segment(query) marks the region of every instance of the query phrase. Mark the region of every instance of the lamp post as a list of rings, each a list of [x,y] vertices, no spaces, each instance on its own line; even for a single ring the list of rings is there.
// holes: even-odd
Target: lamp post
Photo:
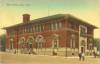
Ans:
[[[66,56],[65,54],[66,58],[68,56],[67,53],[67,38],[66,40],[66,44],[65,42],[66,48],[65,46],[66,50]],[[67,37],[67,34],[66,35]]]
[[[11,41],[10,45],[11,43],[11,49],[13,49],[13,39],[11,37],[10,41]]]
[[[67,40],[66,42],[66,58],[67,56]]]
[[[10,50],[14,49],[13,48],[13,39],[11,37],[10,42]]]

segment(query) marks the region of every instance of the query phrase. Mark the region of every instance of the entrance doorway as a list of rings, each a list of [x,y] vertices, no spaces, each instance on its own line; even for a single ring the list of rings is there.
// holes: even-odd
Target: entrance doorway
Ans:
[[[18,45],[18,47],[21,53],[26,53],[27,47],[27,43],[25,41],[25,37],[21,37],[19,40]]]
[[[57,55],[58,50],[59,46],[59,35],[58,34],[54,34],[52,38],[53,38],[52,41],[53,53],[53,55]]]
[[[81,44],[81,53],[85,53],[85,44],[86,44],[84,39],[83,41],[82,39]]]
[[[81,52],[84,53],[85,53],[85,47],[81,47]]]
[[[34,52],[33,51],[33,47],[34,39],[31,35],[29,38],[28,36],[27,45],[28,53],[31,54],[32,53],[36,53]]]

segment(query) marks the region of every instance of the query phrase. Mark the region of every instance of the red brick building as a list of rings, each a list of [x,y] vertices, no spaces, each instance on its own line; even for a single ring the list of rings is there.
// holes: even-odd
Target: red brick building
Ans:
[[[7,33],[7,40],[6,47],[7,51],[9,50],[13,52],[15,52],[15,50],[19,53],[31,53],[33,52],[35,54],[45,54],[50,55],[54,54],[59,55],[66,55],[64,56],[69,55],[67,56],[72,55],[76,55],[80,52],[88,53],[92,53],[93,47],[93,34],[94,36],[93,32],[96,27],[73,16],[69,14],[59,14],[50,16],[37,19],[33,20],[30,20],[30,15],[28,14],[24,14],[23,17],[23,23],[22,23],[8,27],[3,28],[6,29]]]

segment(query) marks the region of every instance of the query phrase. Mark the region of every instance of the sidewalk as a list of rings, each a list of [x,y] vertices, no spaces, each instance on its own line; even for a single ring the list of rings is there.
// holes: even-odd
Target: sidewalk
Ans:
[[[0,55],[2,58],[2,60],[0,60],[1,61],[5,64],[100,64],[100,58],[94,58],[90,56],[86,56],[85,61],[79,61],[79,58],[77,57],[69,57],[55,56],[44,55],[40,55],[26,54],[12,54],[14,53],[10,54],[12,53],[7,53],[1,52]]]
[[[0,54],[9,54],[16,55],[20,55],[24,56],[22,55],[29,56],[45,56],[52,57],[56,57],[60,58],[58,57],[62,58],[60,57],[65,58],[80,58],[77,56],[58,56],[46,55],[40,55],[28,54],[22,54],[18,53],[14,54],[15,53],[11,53],[5,52],[7,53],[3,52],[0,52]],[[84,56],[87,57],[91,57],[92,58],[94,56]]]

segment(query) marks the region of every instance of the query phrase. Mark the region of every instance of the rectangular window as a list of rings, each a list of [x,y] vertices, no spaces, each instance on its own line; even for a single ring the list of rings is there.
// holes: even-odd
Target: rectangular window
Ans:
[[[38,25],[38,32],[41,32],[41,25]]]
[[[87,31],[86,27],[82,27],[81,25],[80,30],[80,36],[85,36],[87,32]]]
[[[51,30],[54,30],[54,27],[52,22],[51,26]]]
[[[44,31],[44,27],[41,23],[40,25],[36,25],[34,26],[35,32],[40,32]]]
[[[29,32],[32,33],[33,31],[33,30],[31,26],[30,25]]]
[[[49,24],[48,25],[49,30],[53,30],[51,28],[51,23]]]
[[[28,25],[27,29],[27,33],[30,33],[30,29]]]
[[[25,27],[23,27],[23,33],[25,33]]]
[[[41,32],[44,31],[44,27],[45,26],[41,25]]]
[[[38,32],[38,25],[35,25],[35,32]]]
[[[38,26],[38,31],[41,32],[43,31],[43,26],[41,25]]]
[[[62,23],[60,22],[53,22],[55,23],[51,23],[50,26],[50,30],[57,30],[62,28]]]
[[[32,30],[35,31],[35,26],[32,26]]]
[[[75,40],[73,39],[71,39],[71,46],[70,46],[72,49],[75,48]]]
[[[57,30],[58,30],[58,23],[57,22],[53,25],[55,25],[54,29]]]
[[[31,31],[30,26],[28,26],[28,33],[32,32]]]
[[[27,31],[25,26],[25,28],[25,34]]]
[[[63,28],[62,27],[62,23],[60,21],[59,23],[59,29]]]

